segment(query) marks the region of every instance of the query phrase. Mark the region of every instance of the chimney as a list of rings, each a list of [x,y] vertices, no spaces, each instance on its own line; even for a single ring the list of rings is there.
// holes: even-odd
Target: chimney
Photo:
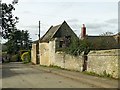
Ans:
[[[84,39],[86,35],[86,28],[84,23],[83,26],[81,29],[81,38]]]

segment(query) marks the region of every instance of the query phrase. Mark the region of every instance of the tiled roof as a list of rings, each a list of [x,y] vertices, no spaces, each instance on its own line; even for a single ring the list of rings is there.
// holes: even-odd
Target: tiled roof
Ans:
[[[48,42],[54,35],[58,30],[62,24],[54,26],[51,26],[49,29],[44,35],[41,39],[41,42]]]

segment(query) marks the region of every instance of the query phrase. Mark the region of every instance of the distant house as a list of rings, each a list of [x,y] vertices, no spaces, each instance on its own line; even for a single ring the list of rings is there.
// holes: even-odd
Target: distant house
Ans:
[[[114,49],[119,49],[120,47],[120,33],[119,33],[115,35],[111,35],[105,36],[107,35],[101,36],[94,36],[90,35],[92,36],[86,34],[86,28],[84,24],[83,25],[83,26],[81,30],[81,35],[80,39],[83,40],[85,39],[86,40],[90,43],[91,43],[92,47],[92,49],[97,50],[101,50]]]

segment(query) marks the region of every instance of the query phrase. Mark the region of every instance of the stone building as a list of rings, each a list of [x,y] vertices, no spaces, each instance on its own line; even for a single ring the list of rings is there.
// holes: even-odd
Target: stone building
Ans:
[[[39,53],[37,53],[39,57],[39,62],[37,59],[36,53],[37,51],[35,50],[38,50],[37,45],[38,45],[37,43],[33,43],[32,46],[32,63],[37,64],[38,61],[41,65],[52,65],[53,61],[54,59],[55,61],[55,52],[58,50],[63,49],[69,46],[69,45],[72,39],[73,40],[80,39],[77,36],[66,22],[65,20],[62,24],[54,26],[51,26],[48,30],[43,36],[44,37],[41,37],[39,45]]]

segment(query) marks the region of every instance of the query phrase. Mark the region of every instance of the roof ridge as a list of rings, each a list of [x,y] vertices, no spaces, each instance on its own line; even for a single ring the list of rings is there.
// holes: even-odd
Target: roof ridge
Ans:
[[[53,29],[53,25],[51,25],[51,26],[47,31],[41,38],[41,41],[43,39],[45,35],[49,32],[52,27]]]
[[[51,37],[52,38],[56,33],[58,31],[62,24],[58,25],[55,26],[59,26],[57,30],[55,31]]]
[[[41,41],[43,42],[47,42],[51,40],[58,31],[60,28],[65,22],[65,20],[62,24],[54,25],[56,26],[51,26],[46,33],[42,36]]]

